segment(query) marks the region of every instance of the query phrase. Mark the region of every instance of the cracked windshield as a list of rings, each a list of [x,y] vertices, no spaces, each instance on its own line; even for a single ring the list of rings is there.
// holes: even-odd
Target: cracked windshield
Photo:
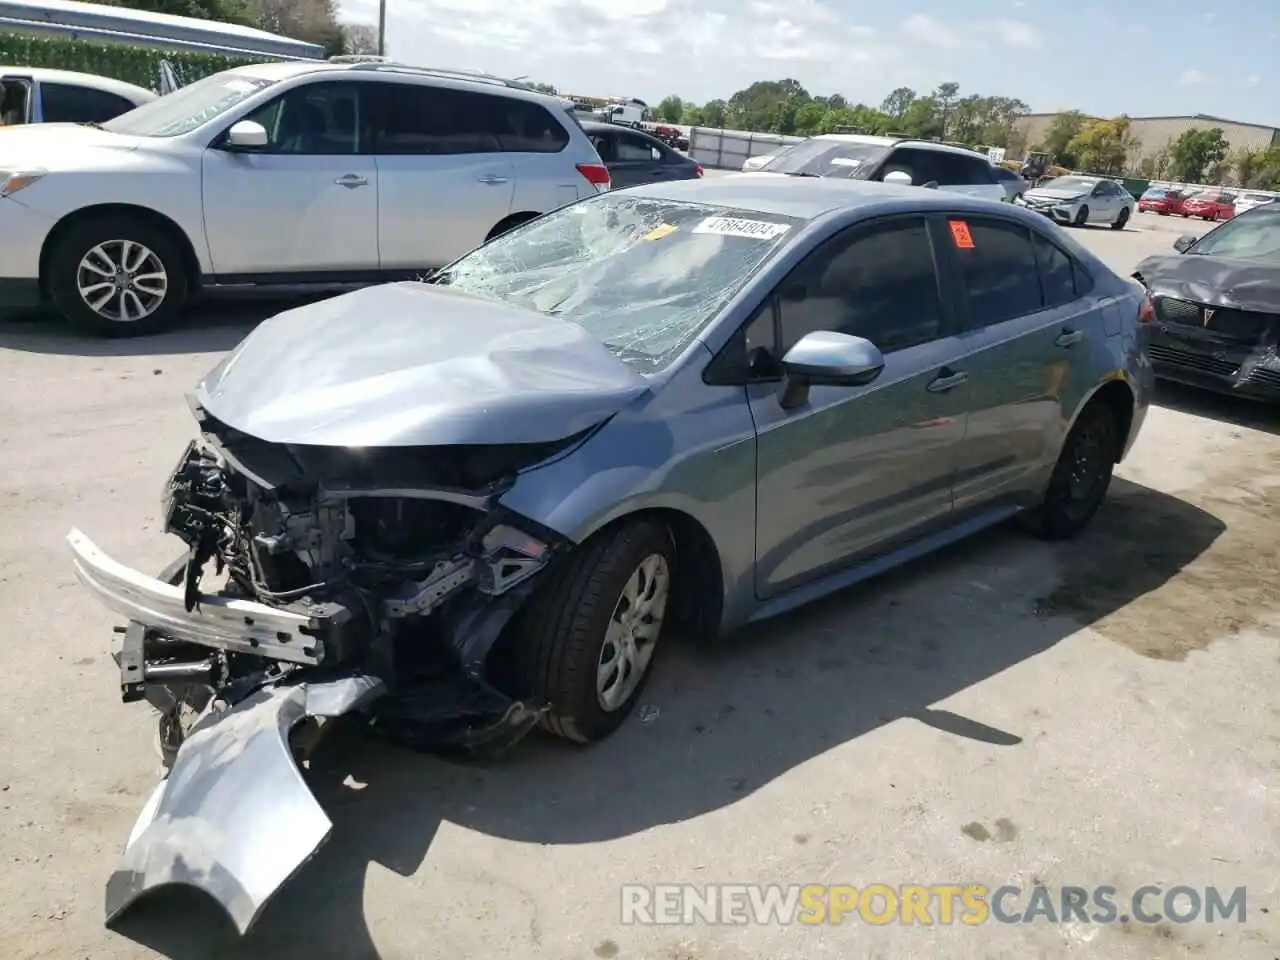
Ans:
[[[431,281],[577,323],[641,372],[660,369],[691,340],[798,224],[796,219],[726,208],[615,195],[602,197],[558,212],[480,248],[437,275]]]

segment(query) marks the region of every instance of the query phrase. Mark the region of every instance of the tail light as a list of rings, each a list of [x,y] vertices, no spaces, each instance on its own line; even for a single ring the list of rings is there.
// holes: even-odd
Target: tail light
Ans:
[[[704,168],[700,165],[695,165],[694,176],[701,179],[704,175]]]
[[[1150,323],[1155,321],[1155,314],[1153,302],[1149,295],[1144,295],[1140,306],[1139,315],[1139,323],[1142,324]]]
[[[607,168],[604,164],[586,163],[577,163],[576,168],[591,184],[601,190],[608,190],[611,186],[611,179]]]

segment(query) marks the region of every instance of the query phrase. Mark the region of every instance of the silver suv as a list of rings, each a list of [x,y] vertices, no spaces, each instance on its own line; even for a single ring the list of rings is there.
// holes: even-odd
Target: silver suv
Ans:
[[[608,173],[585,133],[560,100],[494,78],[381,63],[295,63],[249,65],[213,75],[98,126],[29,126],[8,131],[0,141],[0,302],[16,308],[46,303],[81,328],[113,337],[151,333],[172,323],[196,294],[325,291],[419,275],[542,213],[609,188]]]

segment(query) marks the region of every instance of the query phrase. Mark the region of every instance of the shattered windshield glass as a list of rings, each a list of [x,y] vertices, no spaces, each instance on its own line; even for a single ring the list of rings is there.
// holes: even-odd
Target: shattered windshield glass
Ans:
[[[714,206],[619,194],[607,194],[561,209],[473,251],[436,275],[431,281],[577,323],[630,364],[650,373],[663,367],[690,342],[802,221],[791,218]]]

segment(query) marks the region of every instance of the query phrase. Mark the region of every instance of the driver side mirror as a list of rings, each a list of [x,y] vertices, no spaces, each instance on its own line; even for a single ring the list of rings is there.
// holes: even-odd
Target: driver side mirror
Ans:
[[[884,371],[885,357],[874,344],[863,338],[833,331],[814,331],[801,338],[782,358],[781,365],[785,378],[780,402],[785,410],[807,402],[810,386],[862,386],[872,382]]]
[[[913,179],[911,175],[903,171],[893,171],[884,175],[883,182],[886,183],[909,186],[913,184]]]
[[[1185,253],[1199,238],[1193,235],[1184,235],[1177,238],[1174,242],[1173,246],[1176,251],[1180,253]]]
[[[268,145],[268,135],[264,126],[254,121],[242,120],[233,125],[229,130],[226,137],[226,146],[234,150],[247,150],[258,149]]]

